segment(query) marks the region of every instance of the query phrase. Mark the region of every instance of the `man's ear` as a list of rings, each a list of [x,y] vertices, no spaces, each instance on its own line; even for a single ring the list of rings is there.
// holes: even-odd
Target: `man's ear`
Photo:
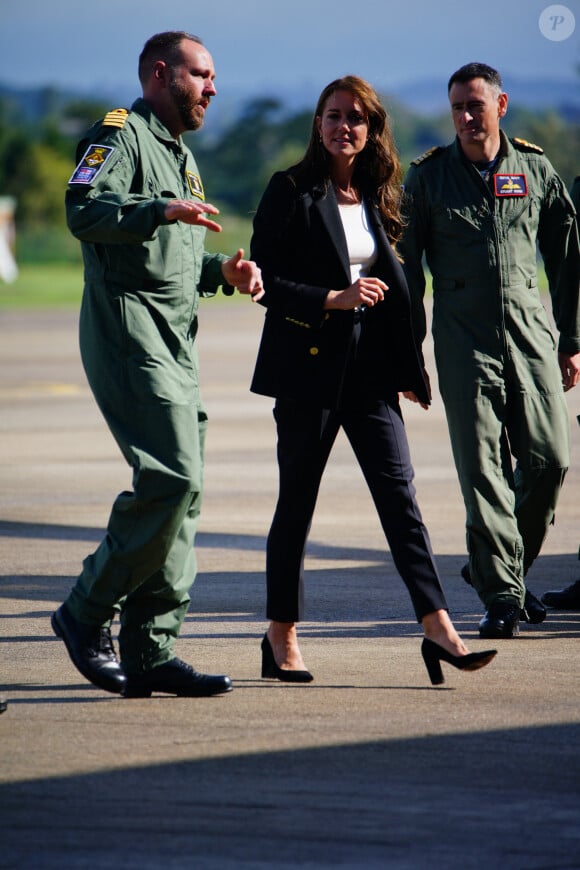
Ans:
[[[157,81],[165,81],[167,74],[167,64],[163,61],[157,61],[154,66],[153,71],[153,78]]]
[[[503,118],[507,112],[508,101],[508,97],[507,93],[501,93],[498,99],[498,114],[499,118]]]

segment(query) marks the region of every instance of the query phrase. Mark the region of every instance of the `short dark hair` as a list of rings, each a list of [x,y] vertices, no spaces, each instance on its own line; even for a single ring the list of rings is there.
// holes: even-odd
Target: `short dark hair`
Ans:
[[[138,70],[139,79],[142,85],[146,83],[156,62],[162,60],[170,66],[176,65],[180,59],[179,47],[184,39],[203,45],[202,39],[194,35],[183,31],[167,31],[155,35],[148,39],[139,57]]]
[[[454,72],[450,78],[448,84],[448,94],[454,82],[463,84],[475,78],[482,78],[493,87],[497,88],[500,93],[503,89],[503,85],[501,77],[498,71],[483,63],[473,62],[463,66]]]

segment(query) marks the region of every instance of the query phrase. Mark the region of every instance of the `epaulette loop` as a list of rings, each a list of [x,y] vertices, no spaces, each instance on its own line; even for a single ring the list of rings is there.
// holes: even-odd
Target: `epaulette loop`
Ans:
[[[102,122],[102,126],[107,126],[121,128],[123,127],[127,119],[129,113],[127,109],[123,108],[117,108],[107,113]]]
[[[419,165],[424,161],[434,156],[440,151],[444,150],[442,146],[433,146],[421,155],[415,159],[416,160],[411,161],[412,165]]]

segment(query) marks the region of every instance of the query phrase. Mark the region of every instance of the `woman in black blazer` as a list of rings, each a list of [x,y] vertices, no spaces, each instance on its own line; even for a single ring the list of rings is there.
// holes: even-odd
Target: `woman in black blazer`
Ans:
[[[251,390],[275,397],[280,485],[278,502],[267,542],[267,615],[271,621],[262,643],[262,676],[293,682],[312,681],[299,650],[295,625],[303,613],[303,557],[322,474],[339,428],[343,428],[353,448],[372,495],[397,569],[408,587],[415,613],[426,634],[421,649],[433,684],[443,683],[440,659],[469,671],[486,665],[496,651],[470,654],[451,623],[427,534],[415,498],[412,467],[398,399],[400,390],[427,408],[430,401],[429,389],[413,336],[409,292],[394,247],[402,229],[399,208],[401,168],[383,107],[371,85],[352,75],[331,83],[322,93],[316,109],[309,146],[300,163],[272,177],[255,216],[250,256],[261,266],[267,311]]]

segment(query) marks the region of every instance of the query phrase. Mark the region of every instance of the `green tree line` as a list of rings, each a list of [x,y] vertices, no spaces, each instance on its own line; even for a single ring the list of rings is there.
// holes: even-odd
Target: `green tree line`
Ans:
[[[66,230],[63,203],[64,192],[75,163],[76,143],[84,131],[111,108],[110,104],[75,99],[60,105],[49,93],[45,102],[45,113],[41,122],[21,121],[8,101],[0,99],[0,196],[11,196],[17,201],[16,220],[19,261],[79,259],[78,245]],[[215,135],[206,131],[185,136],[199,163],[208,199],[225,212],[243,218],[251,217],[272,172],[298,161],[306,146],[312,121],[311,111],[289,113],[279,100],[264,97],[248,101],[237,118]],[[521,137],[542,146],[567,185],[580,173],[580,124],[554,111],[535,112],[511,106],[503,127],[509,135]],[[383,102],[388,108],[403,166],[430,147],[449,142],[454,135],[448,112],[432,117],[423,117],[387,97]]]

